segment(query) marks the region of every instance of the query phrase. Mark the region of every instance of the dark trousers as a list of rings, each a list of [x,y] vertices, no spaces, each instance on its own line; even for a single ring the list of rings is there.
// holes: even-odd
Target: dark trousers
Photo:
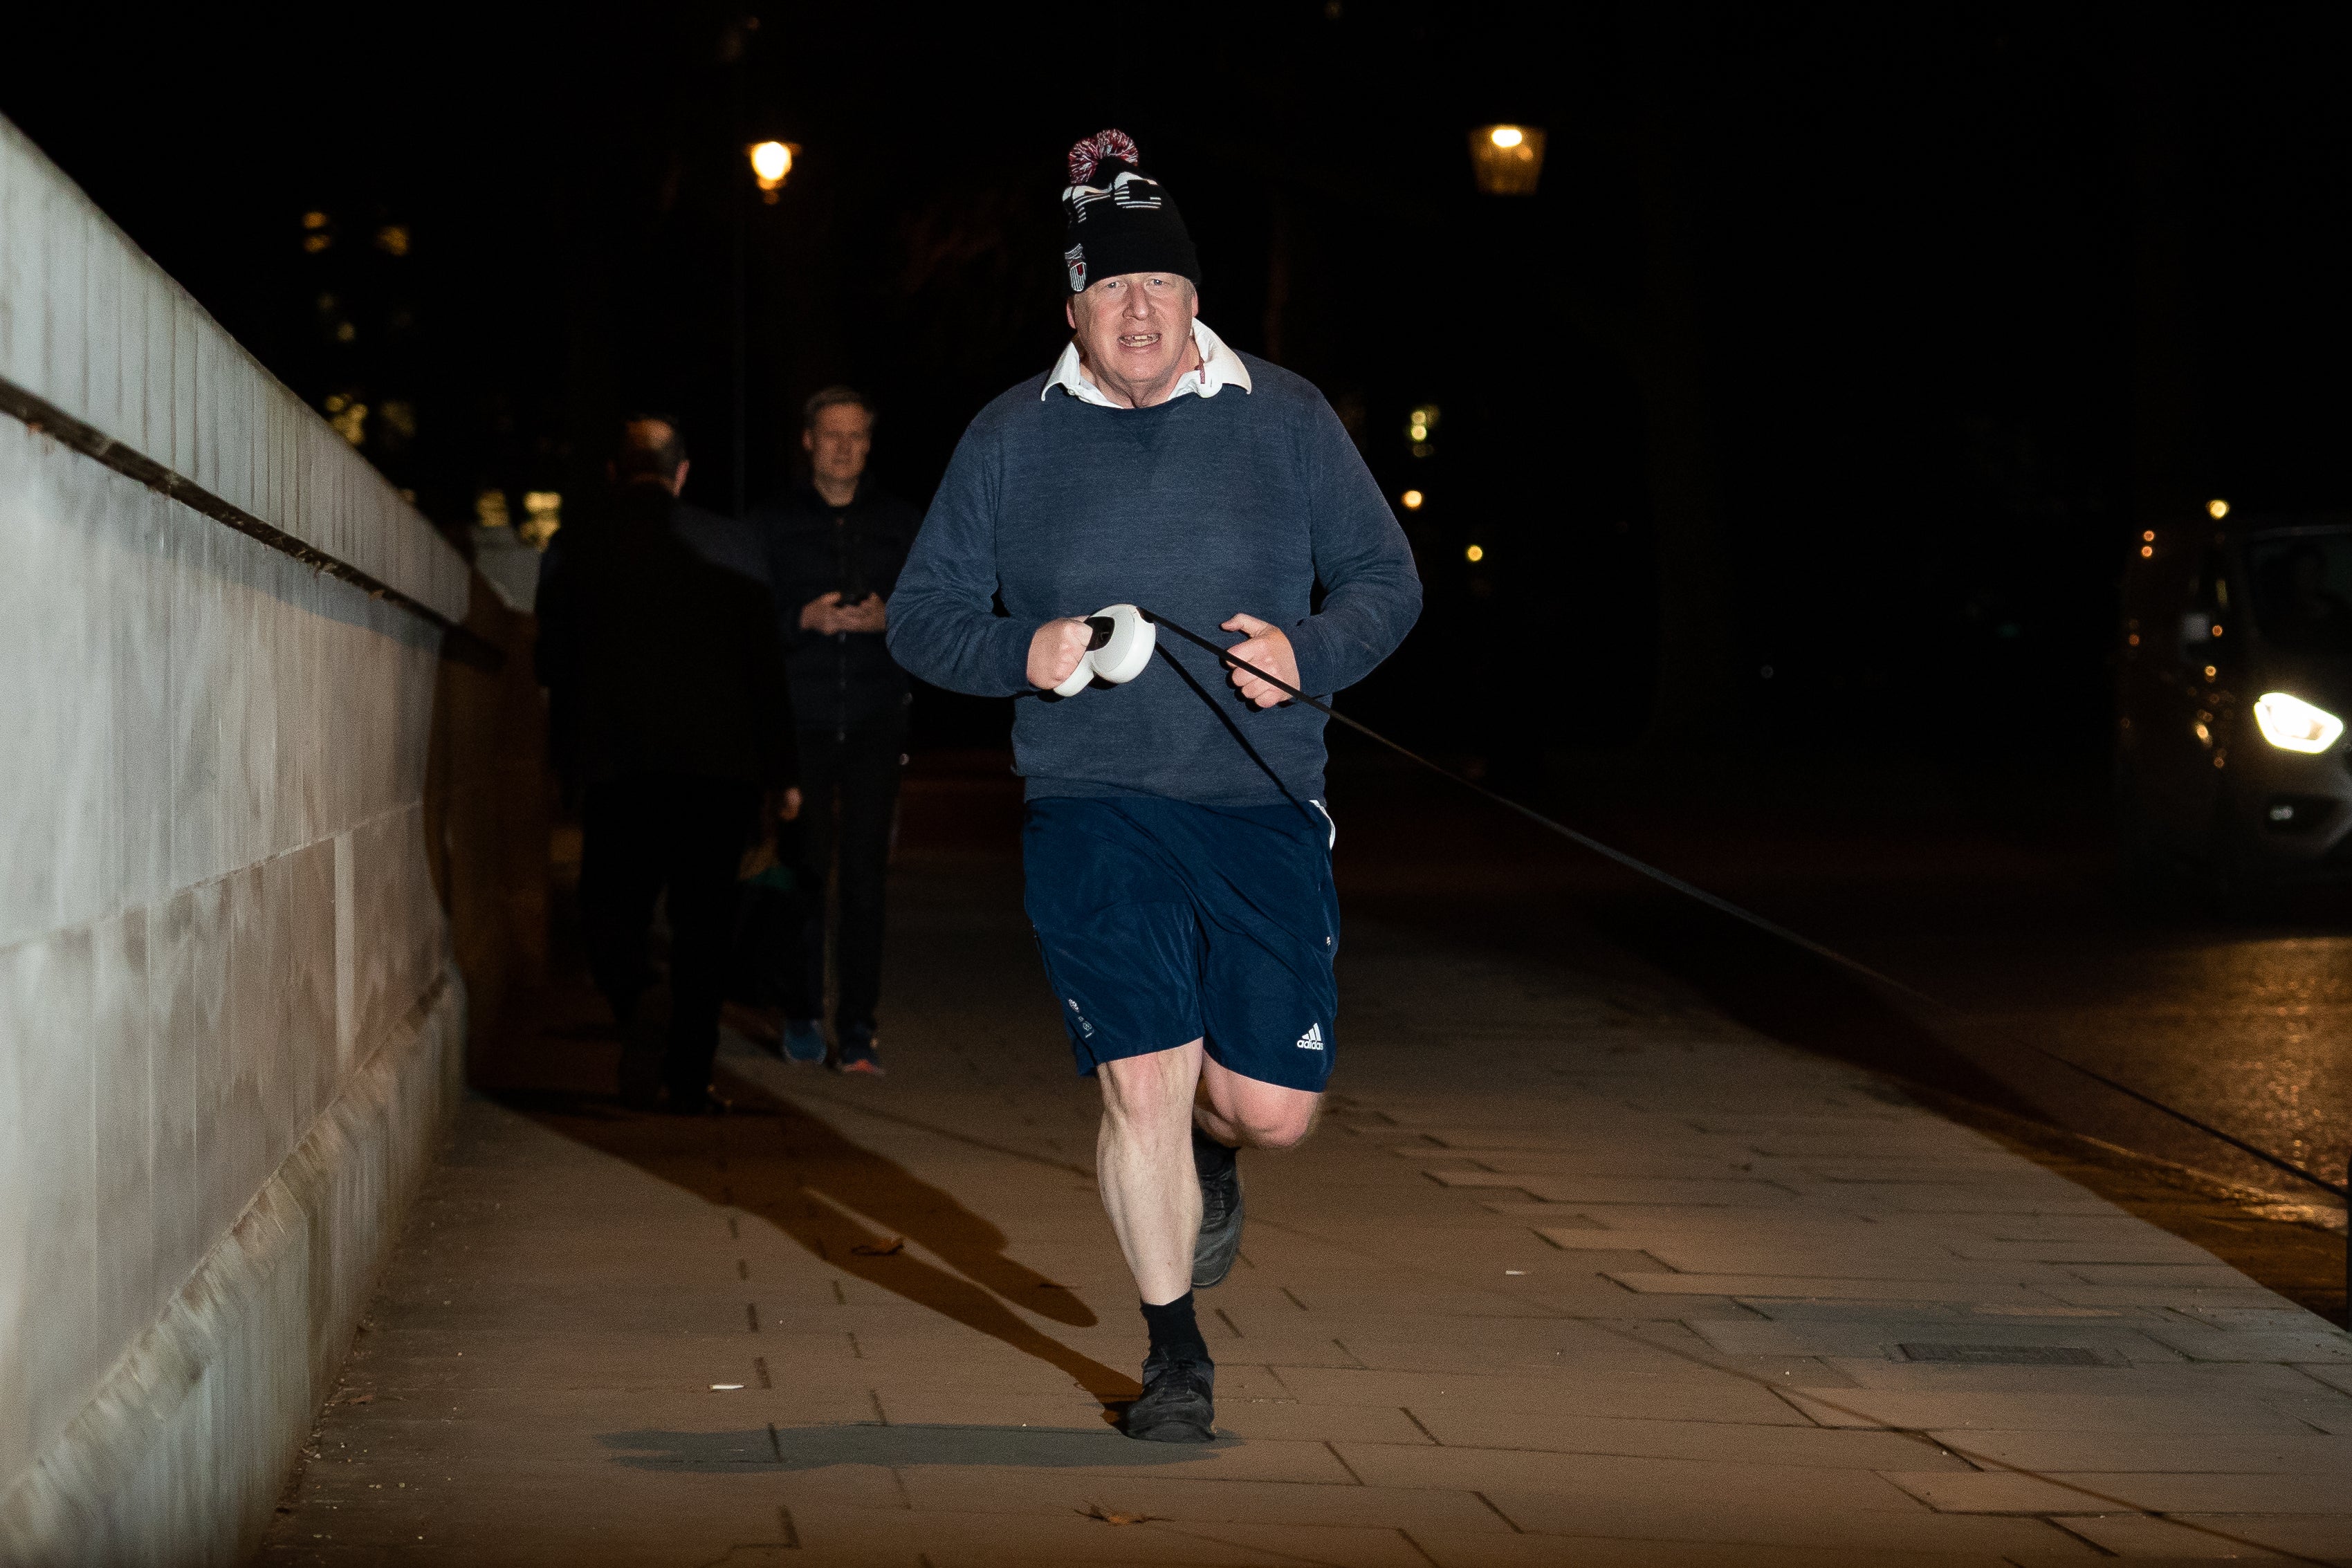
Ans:
[[[716,1050],[739,863],[759,809],[761,790],[750,781],[645,773],[593,781],[584,793],[581,895],[591,974],[621,1020],[632,1020],[651,978],[647,941],[656,897],[667,888],[670,944],[671,1016],[662,1075],[674,1092],[693,1097],[708,1083]]]
[[[838,983],[835,1016],[837,1033],[871,1034],[880,992],[887,868],[906,736],[905,712],[900,707],[851,727],[845,732],[802,729],[798,737],[803,810],[799,864],[795,867],[797,926],[793,949],[782,956],[782,1010],[793,1019],[818,1019],[824,1015],[826,880],[838,861],[839,913],[835,942]]]

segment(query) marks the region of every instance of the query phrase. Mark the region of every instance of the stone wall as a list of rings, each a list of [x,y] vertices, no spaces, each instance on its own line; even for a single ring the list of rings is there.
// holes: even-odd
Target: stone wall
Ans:
[[[455,551],[318,418],[245,353],[22,137],[0,120],[0,387],[14,405],[0,420],[0,1562],[233,1563],[249,1549],[343,1350],[404,1194],[427,1153],[461,1059],[465,1006],[433,880],[424,808],[442,628],[467,612],[468,569]],[[287,552],[290,539],[394,591],[378,597]],[[218,520],[233,510],[278,546]]]

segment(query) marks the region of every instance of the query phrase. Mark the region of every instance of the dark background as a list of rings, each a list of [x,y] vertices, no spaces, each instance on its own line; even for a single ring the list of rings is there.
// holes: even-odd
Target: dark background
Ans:
[[[1067,143],[1105,124],[1128,129],[1183,204],[1205,258],[1204,317],[1230,340],[1321,384],[1389,489],[1430,496],[1408,522],[1431,590],[1428,621],[1400,658],[1350,701],[1414,739],[1536,789],[1546,757],[1625,742],[2104,756],[2114,589],[2128,536],[2221,496],[2252,506],[2340,506],[2352,334],[2341,260],[2347,226],[2345,12],[2335,6],[1309,4],[1120,12],[1012,6],[725,6],[58,10],[12,19],[0,108],[299,393],[368,402],[365,450],[457,537],[481,488],[580,490],[615,410],[650,403],[686,417],[705,504],[730,504],[733,235],[745,237],[751,495],[787,478],[797,401],[835,379],[867,387],[884,408],[877,473],[920,500],[980,403],[1048,362],[1061,341],[1057,193]],[[1541,193],[1520,201],[1475,193],[1465,132],[1491,120],[1548,128]],[[780,204],[760,204],[740,149],[768,135],[804,148]],[[931,700],[927,744],[992,740],[1001,713]],[[1406,412],[1440,407],[1432,456],[1408,455]]]

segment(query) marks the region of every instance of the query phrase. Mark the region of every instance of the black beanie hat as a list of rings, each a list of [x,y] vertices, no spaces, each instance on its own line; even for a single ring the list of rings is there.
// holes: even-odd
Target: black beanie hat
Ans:
[[[1067,157],[1071,183],[1063,194],[1067,225],[1065,263],[1072,293],[1082,293],[1092,280],[1139,272],[1163,272],[1183,277],[1198,287],[1201,274],[1195,248],[1174,202],[1159,183],[1139,172],[1139,153],[1133,141],[1121,131],[1106,130],[1076,143]]]

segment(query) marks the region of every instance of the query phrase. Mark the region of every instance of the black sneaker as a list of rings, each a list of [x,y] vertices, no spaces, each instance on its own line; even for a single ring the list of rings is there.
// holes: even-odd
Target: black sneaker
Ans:
[[[1202,1216],[1192,1264],[1192,1283],[1196,1290],[1221,1284],[1231,1270],[1240,1248],[1244,1217],[1243,1187],[1238,1173],[1237,1151],[1215,1141],[1196,1125],[1192,1132],[1192,1149],[1202,1197]]]
[[[1177,1357],[1158,1350],[1147,1358],[1143,1366],[1144,1393],[1127,1410],[1125,1434],[1133,1439],[1166,1443],[1206,1443],[1214,1440],[1213,1387],[1215,1369],[1206,1355]]]

